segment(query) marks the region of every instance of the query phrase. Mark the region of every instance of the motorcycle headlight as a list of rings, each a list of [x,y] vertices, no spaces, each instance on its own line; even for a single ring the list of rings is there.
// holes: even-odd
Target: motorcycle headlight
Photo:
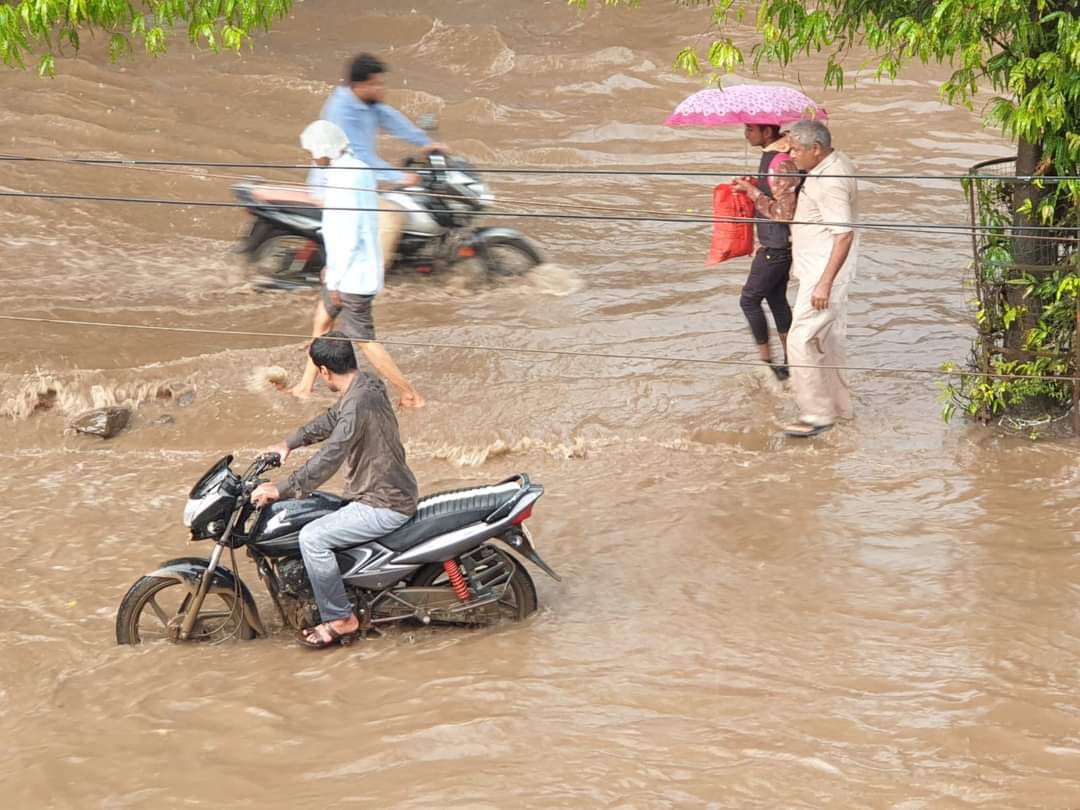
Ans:
[[[231,513],[235,506],[235,498],[226,492],[219,491],[203,498],[190,500],[185,508],[184,521],[191,533],[193,539],[203,539],[220,536],[224,530]]]
[[[183,514],[183,525],[190,529],[194,523],[198,518],[221,498],[221,494],[216,489],[200,498],[189,498],[185,506]]]

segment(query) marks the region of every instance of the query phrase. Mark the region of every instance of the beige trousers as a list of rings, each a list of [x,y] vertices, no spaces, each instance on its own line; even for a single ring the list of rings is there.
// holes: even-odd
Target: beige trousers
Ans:
[[[402,233],[406,216],[404,211],[394,203],[386,200],[384,196],[379,196],[379,229],[380,249],[384,264],[384,269],[389,271],[393,262],[396,247]]]
[[[788,335],[787,348],[792,385],[800,421],[814,425],[831,425],[839,418],[850,419],[852,415],[850,391],[845,372],[820,366],[846,366],[847,283],[834,284],[827,310],[815,310],[811,303],[811,294],[815,285],[801,281],[793,314],[793,323]]]

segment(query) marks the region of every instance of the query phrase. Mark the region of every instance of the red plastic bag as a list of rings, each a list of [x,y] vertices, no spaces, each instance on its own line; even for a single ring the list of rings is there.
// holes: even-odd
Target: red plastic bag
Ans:
[[[710,265],[722,262],[732,258],[751,255],[754,247],[753,225],[750,221],[740,222],[726,221],[735,218],[750,220],[755,214],[755,207],[748,195],[737,191],[729,184],[720,184],[715,187],[713,197],[714,229],[708,261]]]

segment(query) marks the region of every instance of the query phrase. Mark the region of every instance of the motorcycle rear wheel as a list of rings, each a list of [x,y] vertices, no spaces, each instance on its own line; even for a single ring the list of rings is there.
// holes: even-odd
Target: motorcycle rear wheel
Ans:
[[[490,619],[485,621],[465,620],[462,624],[495,624],[501,620],[522,621],[538,610],[538,599],[534,583],[531,576],[519,560],[496,548],[496,553],[514,567],[514,572],[502,599],[492,605],[476,608],[490,613]],[[445,587],[449,590],[450,584],[442,564],[429,564],[419,571],[410,584],[420,587]]]
[[[283,288],[318,286],[318,275],[323,265],[322,251],[317,245],[312,253],[305,261],[297,257],[310,248],[311,239],[295,234],[275,233],[257,246],[252,253],[251,266],[256,277],[265,280],[269,285]]]
[[[153,640],[179,641],[179,626],[193,597],[189,589],[173,578],[144,576],[131,587],[122,601],[116,618],[116,636],[118,644],[136,644]],[[208,593],[189,640],[206,642],[223,641],[229,638],[252,639],[257,635],[244,618],[242,605],[237,604],[232,593]],[[159,596],[165,602],[164,606],[158,602]]]

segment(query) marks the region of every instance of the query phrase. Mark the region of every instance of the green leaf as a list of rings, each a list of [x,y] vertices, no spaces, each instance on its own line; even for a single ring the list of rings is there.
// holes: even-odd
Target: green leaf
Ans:
[[[111,62],[115,63],[117,60],[129,47],[128,41],[124,35],[117,33],[113,33],[110,38],[109,51]]]
[[[55,77],[55,60],[53,54],[45,54],[40,59],[37,72],[40,77],[51,78]]]
[[[140,42],[150,54],[159,54],[165,51],[167,33],[182,23],[192,42],[205,44],[214,50],[221,46],[238,50],[257,28],[265,29],[291,10],[293,0],[143,0],[136,6],[133,0],[0,0],[0,59],[10,67],[25,68],[24,54],[38,58],[38,74],[52,76],[56,70],[55,49],[68,46],[78,51],[83,32],[99,30],[107,37],[110,61],[115,62],[131,51],[133,43]]]

